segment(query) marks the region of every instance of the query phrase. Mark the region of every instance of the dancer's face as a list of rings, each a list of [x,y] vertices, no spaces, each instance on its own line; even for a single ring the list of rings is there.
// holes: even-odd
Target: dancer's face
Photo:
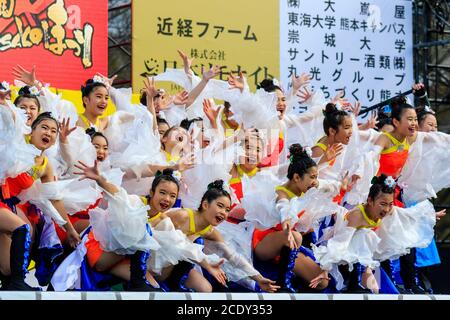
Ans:
[[[57,123],[51,119],[42,120],[32,131],[30,142],[39,150],[43,151],[51,147],[55,142],[57,137],[58,131]]]
[[[368,198],[367,205],[368,203],[368,213],[372,219],[376,220],[381,219],[388,215],[392,212],[394,201],[394,193],[384,193],[382,192],[376,196],[375,199]]]
[[[414,135],[417,130],[418,124],[416,111],[411,108],[407,108],[403,110],[403,111],[400,118],[400,121],[394,118],[393,123],[395,127],[395,131],[402,135],[411,137],[414,136]]]
[[[419,126],[419,131],[426,132],[436,132],[438,129],[437,121],[435,116],[431,114],[428,114],[422,121]]]
[[[263,154],[263,147],[261,138],[253,136],[248,136],[245,140],[245,145],[244,143],[245,151],[245,157],[243,158],[241,163],[253,165],[257,165],[262,160]]]
[[[36,119],[39,113],[39,107],[35,98],[21,98],[20,101],[17,106],[21,109],[25,111],[27,117],[27,121],[26,124],[31,127],[32,122]]]
[[[159,123],[158,124],[158,131],[160,135],[161,139],[164,135],[166,131],[167,132],[169,129],[170,128],[168,124],[163,122]]]
[[[277,90],[275,91],[277,98],[276,110],[279,112],[279,118],[282,119],[286,111],[286,98],[284,94],[281,90]]]
[[[293,175],[293,180],[297,189],[304,193],[310,189],[310,188],[317,187],[319,186],[318,175],[318,170],[317,166],[314,166],[309,168],[305,174],[301,178],[297,173]]]
[[[150,203],[151,207],[155,209],[159,212],[163,212],[168,210],[172,208],[177,200],[178,192],[178,186],[172,181],[162,180],[156,187],[154,192],[150,191],[151,200]]]
[[[99,161],[103,161],[108,157],[109,153],[108,148],[108,144],[105,138],[101,136],[95,136],[93,140],[92,139],[92,144],[93,144],[96,150],[97,156],[97,160]]]
[[[87,97],[83,97],[83,101],[86,107],[86,110],[96,116],[102,116],[105,111],[108,105],[109,95],[108,91],[105,87],[101,86],[97,86],[91,91]]]
[[[344,116],[343,120],[339,126],[337,131],[332,128],[329,129],[330,133],[334,136],[335,142],[340,143],[347,145],[349,142],[352,135],[352,118],[349,116]]]
[[[231,201],[227,196],[221,196],[216,199],[208,203],[205,199],[202,204],[202,214],[204,214],[207,222],[213,226],[217,226],[218,225],[225,220],[226,220],[230,211]]]

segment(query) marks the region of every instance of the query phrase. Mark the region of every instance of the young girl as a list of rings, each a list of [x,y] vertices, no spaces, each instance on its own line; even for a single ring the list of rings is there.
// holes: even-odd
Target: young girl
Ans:
[[[225,244],[221,234],[216,228],[221,223],[226,220],[230,210],[231,202],[230,194],[223,189],[223,181],[218,180],[208,186],[208,189],[202,197],[198,210],[187,208],[166,212],[166,216],[170,218],[176,229],[180,230],[186,235],[189,240],[194,242],[201,237],[206,241],[206,247],[212,248],[213,252],[219,252],[235,268],[239,268],[252,279],[255,280],[264,291],[273,292],[279,288],[270,280],[265,278],[251,266],[252,265]],[[173,290],[177,290],[185,288],[203,292],[212,292],[212,287],[209,281],[198,271],[194,269],[192,263],[179,263],[172,272],[166,282],[169,287]],[[206,270],[221,285],[225,286],[227,281],[225,273],[218,267],[223,261],[216,265],[211,266],[203,260],[198,262],[200,266]]]
[[[0,259],[4,273],[8,274],[7,270],[11,269],[11,281],[6,287],[12,290],[27,290],[31,288],[23,282],[28,261],[30,245],[30,227],[23,222],[37,223],[36,218],[39,219],[36,211],[28,202],[20,205],[17,196],[23,191],[27,190],[35,183],[42,183],[42,192],[46,188],[45,184],[54,181],[54,177],[51,165],[43,154],[44,151],[54,144],[57,136],[59,126],[57,121],[47,113],[41,113],[31,125],[32,132],[28,138],[30,143],[40,150],[41,154],[35,158],[35,164],[29,172],[22,173],[13,178],[7,178],[1,187],[2,195],[2,200],[0,203],[3,212],[1,249],[2,259]],[[59,225],[63,226],[67,233],[67,241],[70,246],[75,247],[80,241],[79,235],[74,228],[69,219],[62,200],[52,200],[50,195],[50,200],[51,204],[42,206],[44,213],[52,216]],[[20,231],[13,238],[12,244],[4,234],[14,232],[17,228],[21,223]],[[14,216],[11,210],[17,211],[18,216]],[[25,220],[20,220],[19,216],[23,216]],[[11,246],[10,250],[7,249]]]
[[[14,102],[17,107],[25,111],[27,117],[27,121],[26,123],[29,127],[37,117],[39,113],[41,108],[40,103],[37,97],[39,91],[35,87],[25,86],[19,90],[18,95]]]
[[[366,202],[348,211],[344,209],[337,213],[335,226],[324,237],[324,242],[318,246],[313,246],[314,255],[325,272],[310,282],[313,287],[330,271],[336,279],[341,279],[335,267],[341,264],[348,264],[351,272],[353,264],[361,264],[364,269],[361,282],[363,287],[378,293],[380,287],[373,274],[374,268],[379,266],[380,261],[405,255],[410,248],[427,245],[433,237],[433,228],[435,221],[444,215],[446,211],[435,212],[430,202],[425,201],[407,209],[394,206],[395,180],[382,174],[374,179]],[[350,277],[350,292],[359,286],[358,273],[355,277]],[[342,289],[343,281],[338,281],[337,289]]]
[[[310,256],[306,255],[304,250],[301,250],[302,236],[299,232],[295,231],[288,214],[290,206],[290,200],[296,197],[300,197],[311,188],[318,187],[318,175],[317,164],[311,159],[303,148],[298,144],[293,144],[289,149],[291,162],[288,169],[287,182],[275,188],[276,192],[275,207],[280,216],[281,223],[267,230],[254,230],[252,245],[256,258],[263,261],[267,261],[271,260],[278,263],[279,274],[277,284],[281,286],[284,291],[296,292],[291,283],[291,278],[293,274],[309,282],[320,274],[320,268]],[[328,279],[322,279],[321,283],[316,288],[323,289],[328,286]]]

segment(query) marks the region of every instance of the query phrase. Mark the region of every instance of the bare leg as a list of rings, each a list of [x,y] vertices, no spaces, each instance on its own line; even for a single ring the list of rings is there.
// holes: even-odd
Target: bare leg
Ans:
[[[80,220],[73,224],[74,227],[76,231],[80,234],[87,228],[89,227],[90,223],[88,219],[82,219],[84,220]]]
[[[197,292],[212,292],[212,286],[208,280],[201,274],[197,271],[197,270],[193,269],[189,272],[189,274],[185,283],[186,287],[194,290]]]
[[[265,261],[273,259],[279,255],[283,247],[287,245],[287,237],[285,231],[277,231],[267,235],[263,240],[259,242],[255,249],[255,254],[260,260]],[[298,232],[292,231],[292,233],[296,241],[298,247],[301,245],[302,237]]]
[[[319,265],[318,265],[310,258],[302,253],[298,253],[297,259],[296,259],[294,268],[293,270],[296,275],[297,276],[303,279],[309,283],[313,279],[318,276],[319,276],[322,271]],[[328,285],[329,281],[324,279],[320,283],[316,288],[317,290],[321,290],[325,289]]]

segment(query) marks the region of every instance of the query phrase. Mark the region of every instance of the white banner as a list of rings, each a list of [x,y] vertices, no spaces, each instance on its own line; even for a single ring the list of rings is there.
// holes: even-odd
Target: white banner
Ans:
[[[313,89],[321,89],[329,99],[333,97],[342,89],[349,101],[359,100],[365,108],[410,89],[413,83],[413,71],[412,2],[408,0],[382,0],[366,1],[344,0],[280,0],[280,81],[287,87],[293,74],[299,75],[304,72],[311,75]]]

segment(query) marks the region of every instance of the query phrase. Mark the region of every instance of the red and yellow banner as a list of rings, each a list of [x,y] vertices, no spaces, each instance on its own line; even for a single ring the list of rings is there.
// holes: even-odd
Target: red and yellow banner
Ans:
[[[81,85],[98,71],[107,75],[108,65],[108,0],[0,0],[0,79],[13,82],[12,67],[19,64],[29,70],[35,65],[38,78],[44,82],[61,89],[68,89],[79,90]]]

